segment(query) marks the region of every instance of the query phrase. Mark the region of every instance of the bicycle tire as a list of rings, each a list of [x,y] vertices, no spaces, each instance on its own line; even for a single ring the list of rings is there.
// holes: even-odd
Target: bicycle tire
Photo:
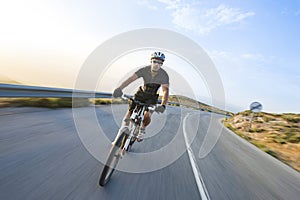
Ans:
[[[124,131],[119,137],[115,143],[115,145],[112,145],[107,159],[102,171],[99,181],[99,185],[103,187],[104,186],[108,183],[119,161],[120,157],[120,151],[122,151],[124,145],[127,138],[127,135]]]

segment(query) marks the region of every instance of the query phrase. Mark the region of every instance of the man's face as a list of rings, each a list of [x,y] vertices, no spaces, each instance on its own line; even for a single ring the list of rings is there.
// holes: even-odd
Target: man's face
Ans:
[[[158,59],[152,59],[151,62],[151,71],[156,72],[160,69],[163,64],[163,61],[162,61]]]

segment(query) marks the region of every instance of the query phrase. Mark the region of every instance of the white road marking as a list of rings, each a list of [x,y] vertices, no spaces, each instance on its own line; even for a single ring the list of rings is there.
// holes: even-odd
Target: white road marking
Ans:
[[[187,150],[194,175],[197,185],[200,195],[202,200],[208,200],[210,199],[206,188],[204,182],[200,173],[200,171],[196,163],[196,161],[192,150],[190,146],[189,146],[186,129],[186,121],[188,117],[191,114],[187,114],[189,115],[186,115],[183,121],[183,133]]]

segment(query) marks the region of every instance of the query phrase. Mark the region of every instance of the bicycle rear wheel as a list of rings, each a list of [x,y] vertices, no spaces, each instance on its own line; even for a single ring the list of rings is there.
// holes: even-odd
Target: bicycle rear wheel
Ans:
[[[115,143],[115,145],[112,145],[111,149],[110,150],[109,155],[107,159],[101,174],[99,181],[99,185],[103,187],[104,186],[108,183],[118,163],[121,156],[122,150],[124,145],[127,138],[127,135],[124,131],[120,136]]]

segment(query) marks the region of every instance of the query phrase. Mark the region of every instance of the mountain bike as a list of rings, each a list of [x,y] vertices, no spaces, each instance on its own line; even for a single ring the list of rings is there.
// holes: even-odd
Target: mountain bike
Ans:
[[[132,145],[134,144],[137,139],[138,134],[144,118],[144,112],[147,111],[152,113],[156,110],[156,106],[143,103],[135,100],[127,95],[123,95],[122,99],[127,99],[134,102],[136,105],[129,119],[124,119],[129,121],[129,127],[126,126],[120,129],[114,141],[113,142],[105,164],[102,170],[99,181],[99,185],[103,187],[108,183],[120,159],[124,156],[126,152],[131,150]]]

